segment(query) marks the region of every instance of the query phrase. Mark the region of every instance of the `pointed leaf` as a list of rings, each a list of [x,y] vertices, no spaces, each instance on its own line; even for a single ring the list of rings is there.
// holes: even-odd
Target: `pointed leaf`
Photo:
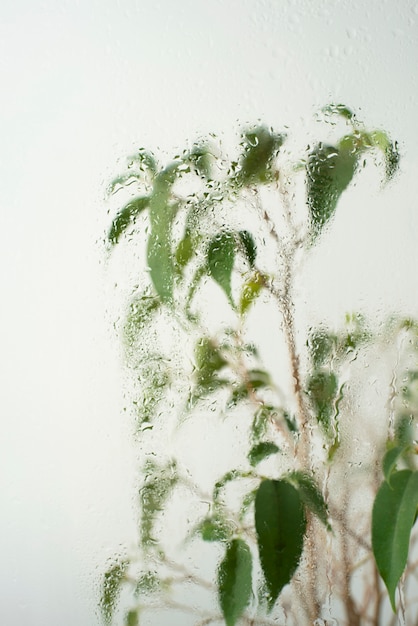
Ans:
[[[401,471],[392,473],[390,486],[386,481],[382,484],[376,496],[373,508],[372,519],[372,546],[374,555],[379,572],[387,588],[393,610],[396,611],[395,598],[396,589],[407,562],[411,530],[415,520],[418,504],[418,473],[407,470]]]
[[[174,269],[171,232],[173,219],[176,211],[176,206],[171,199],[171,187],[176,177],[180,162],[174,162],[168,166],[155,177],[153,189],[149,204],[149,212],[151,229],[147,244],[147,261],[151,279],[157,293],[163,302],[168,302],[172,300]]]
[[[226,626],[234,626],[243,614],[250,601],[252,592],[252,558],[250,550],[248,546],[243,540],[238,538],[233,540],[227,548],[225,556],[219,567],[217,580],[220,604],[225,620]]]
[[[255,272],[250,278],[250,279],[245,282],[243,286],[239,304],[239,311],[241,315],[244,315],[248,310],[256,299],[260,293],[265,284],[265,277],[259,272]]]
[[[289,474],[288,479],[297,489],[304,504],[325,526],[327,530],[331,530],[328,517],[328,509],[321,492],[312,477],[302,472],[296,471]]]
[[[255,242],[251,233],[245,230],[243,230],[238,232],[239,237],[243,245],[246,257],[251,267],[253,267],[255,262],[257,252],[257,248]]]
[[[307,174],[307,201],[310,215],[312,234],[314,239],[318,236],[334,214],[340,196],[350,183],[354,175],[357,163],[357,154],[348,150],[320,143],[310,154],[306,168]]]
[[[280,450],[277,445],[272,442],[264,441],[259,443],[252,447],[247,456],[249,461],[252,466],[256,466],[262,461],[270,456],[279,452]]]
[[[284,586],[289,583],[299,563],[302,553],[306,522],[303,504],[300,496],[297,490],[285,480],[263,480],[258,489],[255,504],[255,524],[261,565],[265,579],[268,592],[268,604],[270,611]]]
[[[223,231],[214,237],[210,243],[207,254],[208,270],[210,274],[223,290],[227,296],[229,301],[232,303],[231,283],[231,276],[235,258],[235,248],[236,244],[235,239],[232,233],[227,231]]]
[[[138,197],[125,205],[118,213],[114,219],[108,234],[108,238],[111,245],[117,244],[121,236],[134,221],[141,212],[149,206],[149,197]]]

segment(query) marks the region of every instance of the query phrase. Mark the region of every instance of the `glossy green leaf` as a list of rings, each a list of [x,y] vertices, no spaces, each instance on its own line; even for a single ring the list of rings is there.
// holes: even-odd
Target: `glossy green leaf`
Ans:
[[[313,478],[307,474],[299,471],[295,471],[288,475],[287,479],[295,486],[299,493],[303,503],[325,526],[329,530],[331,530],[329,519],[327,506],[322,494]]]
[[[287,480],[263,480],[258,489],[255,504],[255,523],[260,560],[268,594],[267,603],[271,611],[283,587],[289,583],[298,566],[302,554],[306,521],[302,500],[298,491]]]
[[[257,253],[257,248],[253,237],[249,231],[243,230],[238,232],[239,239],[240,239],[244,249],[246,258],[251,267],[255,266],[254,265]]]
[[[139,197],[132,200],[125,205],[117,214],[113,221],[108,234],[109,242],[113,245],[117,244],[120,238],[130,225],[134,222],[138,215],[148,207],[150,199],[147,197]]]
[[[131,610],[126,614],[125,619],[125,626],[139,626],[139,618],[138,611],[134,610]]]
[[[325,226],[333,216],[340,196],[350,183],[354,175],[357,164],[357,155],[352,151],[321,143],[316,146],[309,156],[306,168],[307,176],[306,182],[307,190],[307,202],[310,215],[312,236],[314,240],[320,234]]]
[[[233,305],[231,289],[231,276],[234,264],[236,244],[234,234],[228,231],[223,231],[214,237],[210,243],[208,249],[207,254],[208,272],[224,291],[228,299]]]
[[[275,133],[270,129],[265,126],[259,126],[245,132],[243,141],[244,151],[240,161],[239,182],[244,185],[266,183],[272,180],[273,176],[272,166],[273,161],[277,154],[285,139],[285,135]]]
[[[267,441],[262,441],[253,446],[250,450],[247,456],[249,461],[252,466],[255,466],[270,456],[279,452],[280,450],[278,446],[275,443]]]
[[[403,470],[398,472],[392,472],[389,484],[385,481],[381,486],[376,496],[373,508],[372,519],[372,546],[374,555],[379,572],[387,588],[393,610],[396,611],[395,598],[396,589],[407,562],[411,530],[415,520],[418,504],[418,472],[413,472],[409,470]]]
[[[104,575],[100,605],[103,619],[105,624],[110,625],[112,621],[113,614],[120,594],[122,584],[124,580],[126,571],[129,565],[129,561],[123,560],[112,565],[112,566]]]
[[[250,550],[247,544],[242,539],[236,538],[228,545],[225,556],[219,567],[217,580],[219,600],[226,626],[234,626],[240,618],[249,604],[252,596],[252,558]]]

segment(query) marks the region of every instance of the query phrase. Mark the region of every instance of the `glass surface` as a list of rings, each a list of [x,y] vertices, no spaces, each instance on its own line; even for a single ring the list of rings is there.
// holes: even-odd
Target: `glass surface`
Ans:
[[[365,315],[367,329],[380,330],[381,344],[364,349],[351,367],[350,423],[340,425],[350,441],[346,458],[347,472],[368,462],[382,431],[375,414],[396,415],[395,393],[411,385],[416,366],[415,335],[401,335],[396,341],[383,334],[391,314],[402,320],[418,317],[418,293],[415,287],[417,215],[417,62],[418,2],[361,1],[255,0],[160,2],[91,0],[79,2],[4,1],[0,9],[1,85],[1,211],[3,231],[1,258],[3,301],[1,317],[3,435],[0,441],[2,499],[0,623],[12,626],[26,624],[101,625],[100,597],[104,573],[119,559],[133,558],[138,543],[137,500],[145,459],[178,456],[183,472],[205,492],[245,454],[246,432],[235,419],[211,422],[216,406],[203,405],[200,422],[187,419],[181,427],[167,431],[162,415],[151,432],[135,433],[136,387],[124,357],[122,329],[128,303],[147,274],[141,267],[144,239],[128,238],[110,256],[104,242],[113,217],[134,188],[107,197],[109,182],[125,169],[126,158],[144,148],[156,152],[164,163],[209,134],[224,155],[238,155],[241,128],[264,124],[288,135],[286,154],[293,163],[319,140],[335,142],[344,124],[326,119],[320,109],[333,102],[349,106],[367,128],[385,130],[400,148],[400,169],[393,181],[381,189],[381,160],[373,153],[365,155],[366,165],[339,202],[335,218],[298,271],[293,295],[297,344],[302,350],[314,328],[341,329],[346,313]],[[213,582],[226,547],[197,541],[183,543],[178,529],[190,528],[208,505],[200,495],[196,506],[181,489],[168,504],[160,526],[190,571]],[[287,358],[277,358],[285,349],[275,312],[266,307],[260,320],[253,316],[250,335],[260,346],[265,366],[285,388],[293,383]],[[171,599],[192,606],[201,617],[167,607],[161,612],[144,614],[142,624],[204,624],[205,611],[219,612],[216,592],[187,587]],[[208,303],[207,328],[233,323],[223,290],[215,283],[202,296]],[[344,608],[333,596],[333,579],[321,588],[326,600],[318,624],[346,624]],[[194,344],[166,331],[163,318],[157,335],[172,352],[172,370]],[[115,611],[115,624],[122,624],[132,599],[125,587]],[[349,512],[355,516],[369,496],[360,487]],[[338,498],[344,499],[343,478],[324,485],[324,495],[335,487]],[[277,623],[294,624],[290,610],[285,607],[277,611]],[[359,598],[365,589],[361,567],[352,587]],[[380,623],[390,623],[390,605],[385,599]],[[243,494],[231,487],[232,502]],[[404,623],[412,625],[414,607]]]

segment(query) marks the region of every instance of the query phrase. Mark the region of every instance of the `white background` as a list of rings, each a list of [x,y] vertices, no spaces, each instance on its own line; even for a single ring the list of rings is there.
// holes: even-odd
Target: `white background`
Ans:
[[[2,425],[0,443],[1,524],[0,529],[0,623],[5,626],[92,626],[97,623],[97,587],[108,557],[127,548],[135,539],[133,499],[135,458],[125,406],[121,352],[112,328],[111,302],[116,293],[108,277],[101,240],[110,219],[104,199],[107,182],[121,170],[125,156],[141,146],[172,151],[208,131],[232,134],[243,124],[262,120],[278,129],[294,125],[301,134],[320,107],[334,100],[355,108],[368,126],[387,129],[399,142],[403,157],[401,173],[392,187],[378,194],[378,177],[371,178],[372,191],[360,181],[353,200],[342,201],[332,239],[317,250],[301,282],[299,296],[315,319],[339,320],[343,311],[361,308],[380,316],[392,309],[418,314],[417,263],[418,3],[411,0],[315,0],[160,0],[97,0],[73,1],[3,0],[0,9],[0,244],[1,299],[0,320]]]

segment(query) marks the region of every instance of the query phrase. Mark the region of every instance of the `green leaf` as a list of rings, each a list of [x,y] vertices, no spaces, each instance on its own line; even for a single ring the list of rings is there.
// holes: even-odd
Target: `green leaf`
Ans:
[[[151,461],[147,461],[142,471],[145,478],[144,484],[140,490],[141,519],[140,528],[141,541],[144,548],[149,548],[158,543],[153,535],[155,519],[163,509],[167,500],[178,481],[175,462],[171,462],[164,466],[160,467]]]
[[[229,401],[228,400],[227,409],[237,405],[240,401],[245,400],[249,397],[251,392],[257,389],[269,387],[271,384],[271,379],[269,374],[263,370],[254,369],[249,371],[247,376],[247,380],[241,383],[234,388]]]
[[[243,245],[246,257],[251,267],[254,267],[257,252],[257,248],[253,237],[249,231],[243,230],[238,232],[238,235]]]
[[[274,175],[272,169],[273,161],[277,154],[285,139],[285,135],[275,133],[270,129],[265,126],[259,126],[245,131],[243,140],[244,152],[240,161],[240,169],[238,179],[240,183],[245,185],[265,183],[270,182]]]
[[[338,381],[336,375],[332,372],[325,370],[319,370],[310,376],[308,383],[308,394],[314,408],[318,422],[328,431],[330,426],[330,419],[334,409],[334,403],[338,390]]]
[[[272,442],[267,441],[263,441],[258,443],[252,447],[247,456],[249,461],[252,466],[256,466],[262,461],[270,456],[279,452],[280,450],[277,445]]]
[[[147,197],[139,197],[127,203],[117,214],[113,221],[108,234],[108,239],[112,246],[117,244],[121,236],[134,221],[140,213],[148,207],[150,199]]]
[[[215,236],[210,243],[208,249],[207,254],[208,272],[224,291],[227,296],[229,301],[233,305],[231,289],[231,276],[235,258],[235,251],[236,243],[233,233],[227,231],[223,231]]]
[[[195,144],[189,154],[184,158],[185,162],[190,162],[198,175],[205,179],[210,180],[212,176],[212,170],[213,162],[215,159],[211,146],[204,144]]]
[[[337,339],[336,335],[328,333],[326,330],[320,329],[311,332],[308,342],[308,345],[313,363],[313,365],[317,368],[325,364],[332,355],[337,343]]]
[[[186,233],[179,243],[176,250],[175,257],[176,263],[179,269],[183,269],[191,259],[194,254],[194,250],[193,239],[189,233]]]
[[[149,326],[153,316],[157,311],[161,303],[159,297],[151,296],[147,290],[140,295],[134,298],[130,303],[124,327],[124,340],[128,347],[133,346],[147,326]]]
[[[414,435],[413,420],[410,413],[408,414],[402,413],[396,418],[395,429],[395,438],[397,443],[404,448],[412,444],[414,439]]]
[[[226,518],[218,513],[214,515],[206,518],[198,525],[197,530],[204,541],[211,542],[226,542],[231,540],[231,535],[233,534],[234,528],[232,524],[225,519]]]
[[[136,597],[143,595],[147,595],[157,593],[161,588],[161,582],[159,578],[156,573],[152,571],[149,571],[142,574],[139,578],[136,585],[134,593]]]
[[[123,560],[112,565],[111,567],[104,575],[101,598],[100,603],[102,615],[105,624],[110,625],[112,621],[113,614],[120,594],[122,582],[124,581],[125,573],[129,565],[129,560]]]
[[[228,545],[225,556],[219,567],[217,581],[220,604],[225,621],[226,626],[234,626],[243,614],[251,599],[252,591],[252,558],[250,550],[247,544],[242,539],[236,538]]]
[[[385,453],[382,464],[383,472],[386,481],[390,484],[391,480],[391,476],[393,472],[396,468],[396,464],[399,458],[402,454],[406,448],[400,446],[396,446],[398,447],[392,448]]]
[[[155,177],[153,189],[149,204],[149,212],[151,229],[147,244],[147,261],[151,279],[157,293],[163,302],[171,303],[173,292],[174,264],[172,250],[172,241],[171,232],[173,219],[178,205],[173,203],[171,196],[171,187],[176,177],[180,162],[174,162],[168,166]]]
[[[387,588],[393,611],[396,612],[395,599],[396,589],[407,562],[411,530],[414,523],[418,504],[418,473],[408,470],[391,473],[391,484],[384,482],[381,486],[376,496],[373,508],[372,519],[372,546],[374,555],[379,572]]]
[[[125,619],[125,626],[139,626],[139,618],[138,611],[134,610],[131,610],[126,614]]]
[[[203,337],[197,343],[195,349],[195,371],[196,385],[193,390],[192,399],[192,403],[197,400],[227,383],[226,380],[219,378],[218,374],[227,364],[219,349],[211,339],[207,337]]]
[[[400,157],[397,144],[392,142],[387,134],[383,131],[379,130],[380,131],[373,131],[370,135],[370,141],[372,146],[380,149],[383,155],[385,163],[385,176],[386,182],[389,182],[395,175],[399,167]]]
[[[331,530],[329,522],[327,506],[321,492],[312,477],[300,471],[294,471],[288,475],[287,479],[295,486],[299,493],[303,503],[325,526],[327,530]]]
[[[349,108],[342,104],[330,104],[322,108],[323,113],[330,115],[338,115],[350,121],[355,120],[355,115]]]
[[[303,504],[299,492],[285,480],[271,480],[267,479],[262,481],[258,489],[255,504],[255,524],[261,565],[265,580],[268,593],[267,601],[269,609],[272,609],[283,587],[289,583],[299,563],[302,553],[306,521]]]
[[[268,424],[271,418],[272,414],[276,415],[278,410],[274,407],[266,405],[262,405],[256,412],[251,426],[251,432],[252,438],[254,442],[258,442],[267,432]]]
[[[307,188],[307,202],[310,214],[312,236],[314,240],[322,231],[325,226],[333,216],[340,196],[350,183],[354,175],[357,164],[357,153],[349,150],[319,143],[309,155],[306,168],[307,176],[306,184]]]
[[[245,315],[249,309],[260,293],[262,289],[265,285],[265,278],[260,272],[256,271],[244,284],[242,290],[239,303],[239,312],[241,315]]]

